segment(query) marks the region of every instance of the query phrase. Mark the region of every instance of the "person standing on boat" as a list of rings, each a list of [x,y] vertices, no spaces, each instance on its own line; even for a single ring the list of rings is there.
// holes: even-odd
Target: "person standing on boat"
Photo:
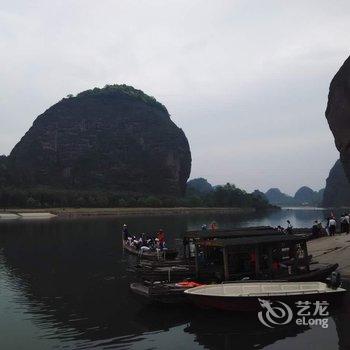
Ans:
[[[126,224],[124,224],[123,227],[122,232],[124,241],[127,241],[129,236],[129,232]]]
[[[329,228],[329,232],[330,236],[334,236],[336,232],[336,221],[333,216],[329,220],[328,224]]]
[[[211,224],[211,231],[214,232],[218,229],[218,225],[214,220]]]
[[[292,233],[293,227],[290,222],[291,221],[287,220],[287,226],[286,233],[287,235],[291,235]]]
[[[165,242],[165,234],[163,230],[161,229],[160,229],[157,234],[157,237],[160,249],[163,250],[163,249]]]

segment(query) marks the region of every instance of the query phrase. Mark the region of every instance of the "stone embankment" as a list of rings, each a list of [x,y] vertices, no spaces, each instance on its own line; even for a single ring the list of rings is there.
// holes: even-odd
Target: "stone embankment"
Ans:
[[[308,247],[309,253],[313,255],[313,259],[321,263],[339,263],[339,271],[343,278],[350,279],[350,234],[338,234],[335,236],[328,236],[313,240],[308,243]]]

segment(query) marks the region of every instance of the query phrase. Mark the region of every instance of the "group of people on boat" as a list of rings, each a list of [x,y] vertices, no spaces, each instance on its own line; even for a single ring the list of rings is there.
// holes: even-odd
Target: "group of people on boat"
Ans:
[[[158,251],[162,251],[167,250],[165,239],[165,234],[163,229],[159,229],[155,235],[147,233],[142,233],[138,235],[133,234],[133,235],[130,234],[128,228],[126,224],[124,224],[122,229],[123,239],[126,244],[135,249],[141,252]]]

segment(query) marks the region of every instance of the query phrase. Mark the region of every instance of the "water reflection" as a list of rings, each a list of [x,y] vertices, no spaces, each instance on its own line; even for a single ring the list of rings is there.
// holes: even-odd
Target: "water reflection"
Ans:
[[[28,349],[38,349],[35,339],[40,338],[43,342],[43,348],[51,348],[63,344],[69,348],[121,348],[136,349],[155,348],[178,349],[180,343],[182,348],[231,349],[236,346],[240,349],[261,349],[285,339],[295,345],[295,339],[312,331],[308,328],[290,326],[275,330],[269,330],[259,325],[254,315],[234,316],[199,310],[191,307],[158,307],[143,304],[130,293],[129,284],[133,276],[128,275],[127,268],[133,257],[122,254],[120,228],[126,219],[132,232],[154,231],[161,227],[165,229],[170,245],[174,245],[180,232],[197,227],[214,219],[223,227],[258,225],[271,225],[291,217],[305,224],[313,219],[314,213],[284,212],[266,214],[262,217],[247,215],[235,217],[230,216],[170,217],[135,218],[131,219],[99,218],[72,220],[55,220],[48,222],[13,222],[0,224],[0,289],[1,293],[0,320],[5,326],[4,311],[14,320],[19,332],[28,320],[35,328],[24,337],[16,340],[16,345]],[[339,348],[349,348],[349,338],[346,331],[349,320],[349,309],[343,314],[337,314],[334,318],[336,329],[327,330],[330,339],[339,336]],[[1,348],[10,348],[8,342],[0,335]]]

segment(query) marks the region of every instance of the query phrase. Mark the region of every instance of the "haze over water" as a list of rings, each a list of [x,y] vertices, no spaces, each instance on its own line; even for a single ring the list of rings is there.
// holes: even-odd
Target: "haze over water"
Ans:
[[[283,225],[288,218],[295,227],[309,227],[315,219],[322,219],[329,213],[318,210],[302,210],[298,209],[261,214],[233,216],[220,215],[173,217],[97,218],[71,219],[54,219],[50,221],[1,221],[0,227],[0,348],[9,349],[126,349],[279,349],[350,349],[348,326],[350,319],[350,304],[348,299],[342,308],[329,318],[329,328],[290,326],[269,329],[259,324],[255,314],[238,315],[216,312],[189,307],[155,306],[147,305],[130,293],[129,284],[133,279],[127,267],[135,260],[122,252],[120,228],[123,223],[128,223],[132,232],[154,231],[162,227],[166,232],[169,245],[176,245],[176,239],[184,230],[196,228],[215,219],[222,228],[255,225]]]

